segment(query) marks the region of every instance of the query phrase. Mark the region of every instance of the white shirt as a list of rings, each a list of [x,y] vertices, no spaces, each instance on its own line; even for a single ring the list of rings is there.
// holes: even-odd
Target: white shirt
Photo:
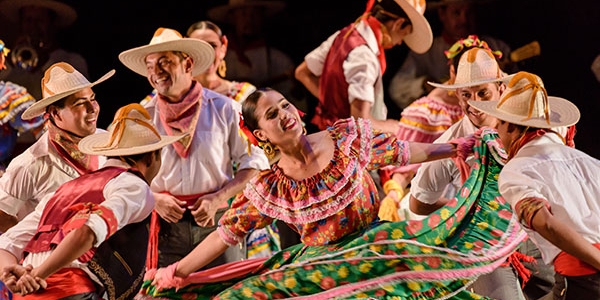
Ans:
[[[73,168],[58,155],[55,150],[49,143],[48,133],[46,132],[31,146],[21,154],[12,160],[7,169],[5,174],[0,178],[0,209],[9,215],[16,216],[19,221],[35,209],[36,205],[48,194],[53,192],[62,184],[80,176],[74,168]],[[99,157],[99,166],[102,166],[107,159],[104,157]],[[105,132],[98,128],[97,132]]]
[[[352,103],[356,98],[365,101],[372,103],[371,114],[376,120],[383,120],[387,119],[387,108],[384,102],[384,93],[381,72],[381,68],[378,57],[379,52],[378,43],[374,34],[370,27],[364,22],[359,22],[355,28],[368,44],[359,46],[351,50],[343,64],[343,70],[346,81],[349,85],[348,90],[349,103]],[[309,70],[318,77],[322,75],[325,60],[333,42],[339,33],[339,30],[332,35],[318,47],[305,56],[305,61]]]
[[[499,189],[503,197],[510,203],[513,208],[523,199],[533,197],[546,199],[551,207],[551,212],[555,217],[580,234],[591,243],[600,243],[600,161],[595,159],[580,151],[564,145],[559,137],[554,134],[547,134],[524,145],[517,153],[504,167],[499,176]],[[545,263],[550,264],[561,251],[539,234],[529,229],[525,229],[540,250]]]
[[[100,205],[109,209],[113,212],[118,225],[117,231],[129,224],[140,222],[150,215],[154,206],[154,198],[146,182],[136,175],[129,172],[123,172],[108,182],[103,190],[104,201]],[[36,232],[38,225],[46,204],[52,198],[53,192],[44,198],[32,213],[28,215],[20,222],[0,236],[0,248],[12,253],[17,259],[21,258],[25,247]],[[92,229],[96,237],[96,248],[105,240],[108,231],[107,226],[104,220],[96,214],[91,214],[85,225]],[[34,267],[41,265],[50,255],[53,250],[44,252],[28,254],[22,264],[25,265],[30,264]],[[68,267],[74,267],[84,269],[93,280],[96,277],[87,270],[87,264],[74,260]],[[117,166],[129,169],[129,165],[119,160],[111,159],[106,162],[105,166]]]
[[[460,171],[452,159],[442,159],[424,163],[421,165],[411,183],[410,193],[416,198],[422,202],[429,204],[434,204],[442,197],[449,198],[453,197],[462,185],[460,178]],[[454,124],[443,133],[434,143],[444,143],[455,138],[467,136],[474,133],[478,128],[474,126],[468,117],[464,117]],[[470,167],[473,162],[473,157],[468,157],[466,162]]]
[[[165,146],[162,150],[162,165],[160,171],[152,182],[151,187],[152,191],[157,192],[167,191],[173,195],[190,195],[217,191],[233,179],[233,162],[239,162],[239,170],[248,168],[260,170],[269,168],[268,160],[261,149],[253,146],[249,156],[247,142],[239,135],[239,114],[241,110],[240,104],[229,98],[210,90],[203,88],[203,96],[200,115],[196,126],[196,130],[191,143],[188,158],[183,158],[178,155],[173,145]],[[157,98],[156,96],[146,104],[146,106],[159,133],[167,134],[160,120],[157,108]]]

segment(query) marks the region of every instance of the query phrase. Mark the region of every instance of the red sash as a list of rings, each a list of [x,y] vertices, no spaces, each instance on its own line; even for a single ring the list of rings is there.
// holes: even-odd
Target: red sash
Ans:
[[[96,292],[96,288],[93,282],[87,274],[82,269],[76,268],[63,268],[48,277],[46,281],[48,285],[46,289],[41,289],[34,293],[25,296],[21,296],[17,294],[13,294],[13,299],[26,300],[36,300],[59,299],[69,296],[85,293]]]
[[[563,251],[554,259],[554,267],[556,272],[564,276],[581,276],[590,275],[600,272],[598,270],[588,264],[573,256]],[[600,250],[600,242],[592,245]]]

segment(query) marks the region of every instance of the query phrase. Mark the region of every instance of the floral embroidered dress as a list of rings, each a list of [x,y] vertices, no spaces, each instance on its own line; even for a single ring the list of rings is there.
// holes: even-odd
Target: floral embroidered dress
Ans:
[[[345,120],[328,129],[337,146],[331,164],[317,175],[301,181],[295,181],[288,178],[275,166],[248,185],[243,196],[236,199],[231,210],[221,219],[219,232],[227,243],[232,244],[239,240],[249,227],[266,225],[272,217],[284,218],[300,231],[303,243],[281,251],[252,271],[235,278],[228,277],[222,281],[207,280],[202,272],[191,274],[185,281],[186,285],[159,291],[146,280],[142,293],[156,297],[168,297],[172,299],[275,299],[297,297],[294,299],[370,298],[415,299],[433,298],[484,299],[467,291],[467,287],[480,275],[490,272],[504,262],[526,237],[506,202],[498,193],[496,182],[501,166],[503,151],[495,134],[487,134],[476,144],[475,155],[478,160],[460,192],[447,205],[421,221],[381,222],[377,220],[378,197],[367,170],[389,164],[405,164],[409,155],[406,144],[387,134],[370,134],[369,122]]]

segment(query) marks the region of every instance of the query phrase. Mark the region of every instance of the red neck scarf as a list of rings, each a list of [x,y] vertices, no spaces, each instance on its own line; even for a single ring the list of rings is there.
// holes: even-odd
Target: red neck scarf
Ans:
[[[372,16],[370,12],[376,2],[373,0],[368,0],[365,11],[355,22],[354,25],[355,27],[359,22],[364,20],[374,33],[378,44],[379,53],[378,54],[378,58],[380,65],[381,70],[381,74],[384,74],[386,67],[386,63],[385,52],[383,46],[383,34],[382,29],[384,25],[378,20]],[[345,33],[347,37],[354,28]]]
[[[567,128],[567,132],[565,137],[555,131],[551,129],[538,129],[534,131],[528,131],[523,135],[516,141],[512,143],[508,150],[508,159],[513,158],[521,147],[536,138],[542,136],[547,133],[553,133],[562,139],[563,143],[571,148],[575,148],[574,142],[574,138],[576,131],[575,125],[572,125]]]
[[[52,146],[63,159],[81,175],[97,170],[99,166],[98,156],[85,154],[80,151],[79,150],[77,145],[82,138],[75,135],[67,131],[61,129],[54,125],[53,122],[47,122],[49,139]]]
[[[160,120],[168,135],[173,135],[188,134],[187,136],[174,143],[173,146],[180,157],[187,158],[190,146],[192,142],[197,122],[200,114],[202,98],[202,87],[200,83],[193,81],[191,89],[183,98],[180,102],[176,103],[169,102],[159,94],[157,94],[158,98],[157,104]]]

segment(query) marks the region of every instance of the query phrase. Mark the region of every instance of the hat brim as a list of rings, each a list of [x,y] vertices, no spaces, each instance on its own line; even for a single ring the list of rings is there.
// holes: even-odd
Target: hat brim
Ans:
[[[427,81],[428,84],[437,88],[447,89],[450,90],[460,88],[471,87],[489,83],[498,82],[506,82],[510,80],[516,74],[512,74],[503,77],[484,80],[470,82],[458,84],[443,84]]]
[[[47,0],[4,0],[0,2],[0,11],[11,23],[19,23],[20,9],[27,6],[35,6],[44,7],[55,12],[58,17],[56,20],[56,26],[60,28],[64,28],[73,24],[77,18],[77,13],[74,8],[62,2]]]
[[[140,154],[154,151],[162,148],[179,140],[186,135],[174,136],[169,136],[161,135],[161,138],[159,142],[152,144],[127,148],[105,149],[100,148],[106,145],[110,138],[110,132],[103,132],[90,135],[85,137],[78,143],[78,147],[81,152],[91,155],[110,156],[124,156]]]
[[[46,98],[40,100],[36,102],[25,110],[22,115],[21,118],[25,120],[29,120],[43,114],[46,110],[47,106],[68,96],[76,93],[86,88],[92,87],[106,80],[111,77],[116,73],[114,69],[107,73],[99,79],[92,83],[80,86],[64,92],[58,93]]]
[[[398,5],[405,11],[412,24],[412,32],[403,38],[403,42],[414,52],[420,54],[427,52],[430,48],[433,42],[433,34],[429,23],[425,17],[421,14],[410,4],[405,0],[395,0]]]
[[[194,66],[192,70],[192,75],[195,76],[205,71],[213,63],[215,54],[211,45],[204,41],[198,39],[188,38],[184,38],[175,40],[149,45],[142,46],[127,50],[119,54],[119,60],[129,69],[145,77],[146,77],[148,73],[145,61],[146,56],[152,53],[171,51],[180,51],[185,53],[191,57],[194,62]]]
[[[547,122],[545,118],[537,117],[528,119],[520,115],[516,115],[507,113],[498,109],[499,100],[487,101],[468,101],[469,105],[489,115],[501,120],[514,124],[536,128],[552,128],[564,126],[570,126],[577,123],[580,118],[580,111],[573,103],[565,99],[558,97],[549,96],[548,101],[550,109],[550,123]]]
[[[252,1],[236,4],[228,5],[224,5],[218,6],[208,10],[207,15],[212,20],[223,23],[231,23],[230,11],[237,8],[252,7],[260,7],[264,8],[265,16],[272,16],[282,11],[285,7],[285,3],[276,1]]]

